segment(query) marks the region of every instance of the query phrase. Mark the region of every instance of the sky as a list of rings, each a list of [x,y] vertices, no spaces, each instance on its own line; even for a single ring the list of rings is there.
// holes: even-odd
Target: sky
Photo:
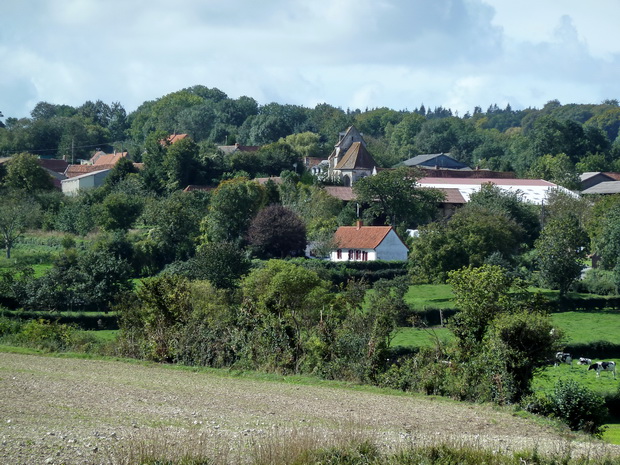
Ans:
[[[599,103],[606,99],[620,99],[620,0],[360,0],[148,0],[6,0],[0,6],[0,112],[6,117],[28,117],[38,101],[79,106],[87,101],[120,102],[129,113],[145,102],[194,85],[218,88],[234,99],[246,94],[262,105],[273,102],[311,107],[324,102],[346,110],[386,107],[397,110],[412,110],[423,104],[428,108],[447,107],[461,115],[494,104],[515,108],[540,108],[555,98],[562,103]]]

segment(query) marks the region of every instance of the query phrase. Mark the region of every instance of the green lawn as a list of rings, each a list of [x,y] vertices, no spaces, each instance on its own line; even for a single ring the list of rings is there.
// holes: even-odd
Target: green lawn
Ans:
[[[406,327],[400,327],[395,333],[391,344],[392,346],[411,347],[427,347],[434,346],[438,339],[441,343],[452,340],[453,338],[451,331],[446,328],[437,327],[425,329]]]
[[[404,297],[405,301],[413,308],[417,310],[423,310],[427,308],[450,308],[454,307],[453,300],[454,297],[451,286],[447,284],[438,284],[436,285],[419,285],[411,286]]]
[[[574,312],[565,312],[561,313],[555,313],[551,315],[553,321],[555,325],[565,331],[569,343],[586,343],[603,340],[618,344],[620,344],[620,314],[603,312],[590,312],[586,313]]]
[[[454,297],[451,286],[447,284],[426,284],[422,285],[414,285],[410,287],[404,298],[406,302],[415,310],[424,310],[430,308],[455,308]],[[559,296],[559,291],[534,287],[529,287],[528,290],[533,293],[538,293],[552,301],[557,300]],[[574,298],[586,298],[593,297],[592,294],[576,293],[570,292],[568,296]],[[604,296],[593,296],[595,297],[602,297]]]
[[[118,330],[98,330],[96,331],[88,331],[88,333],[92,334],[97,340],[99,342],[110,342],[114,340],[115,340],[118,334]]]

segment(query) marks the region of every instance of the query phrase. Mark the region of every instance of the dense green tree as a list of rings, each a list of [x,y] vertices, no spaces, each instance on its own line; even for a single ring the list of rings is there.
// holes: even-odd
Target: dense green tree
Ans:
[[[375,176],[370,176],[359,180],[354,184],[353,188],[357,201],[368,205],[367,210],[374,217],[384,217],[387,224],[394,226],[399,232],[403,233],[405,229],[415,227],[432,219],[437,209],[437,205],[443,197],[442,193],[433,189],[426,189],[419,186],[418,181],[422,175],[419,171],[406,167],[402,167],[392,170],[381,171]]]
[[[121,157],[118,161],[114,166],[108,175],[105,179],[104,184],[108,189],[112,189],[122,181],[126,179],[129,175],[138,173],[138,169],[134,165],[134,164],[130,159],[126,157]]]
[[[127,230],[131,228],[142,212],[144,205],[144,199],[123,193],[110,193],[103,201],[95,207],[97,224],[106,231],[121,230]]]
[[[478,348],[484,337],[489,326],[495,317],[509,308],[513,299],[509,292],[514,280],[501,267],[494,265],[484,265],[480,267],[469,267],[449,272],[448,282],[452,287],[452,291],[454,295],[454,302],[459,311],[457,315],[452,319],[451,326],[452,331],[456,337],[460,349],[465,353],[470,353]]]
[[[166,191],[171,192],[176,190],[183,189],[190,184],[200,184],[201,177],[200,176],[201,167],[198,159],[199,149],[198,145],[189,137],[180,140],[166,147],[162,163],[164,172],[164,179],[162,180]]]
[[[131,289],[130,272],[130,265],[124,260],[102,249],[88,250],[78,254],[75,249],[68,249],[56,260],[52,268],[42,276],[29,282],[25,300],[21,303],[27,308],[41,310],[88,310],[107,311],[115,299],[125,292]]]
[[[332,298],[328,282],[322,280],[316,273],[301,266],[280,260],[270,260],[262,267],[251,271],[241,284],[244,300],[250,311],[255,311],[261,315],[256,342],[261,345],[254,350],[269,352],[262,357],[271,359],[282,368],[298,372],[304,353],[304,347],[311,336],[313,327],[321,320],[321,309],[328,306]]]
[[[397,155],[401,161],[408,159],[418,154],[418,149],[415,145],[415,138],[420,131],[426,119],[424,116],[416,113],[405,114],[401,121],[391,127],[386,134],[389,138],[389,147],[391,152]]]
[[[472,206],[476,205],[496,212],[505,214],[519,225],[524,235],[519,240],[524,242],[531,246],[533,242],[538,236],[540,230],[539,211],[534,205],[524,201],[522,192],[506,191],[493,184],[489,183],[482,185],[480,190],[475,192],[470,195],[468,206]]]
[[[416,135],[415,140],[416,146],[420,152],[429,154],[436,153],[449,153],[456,159],[468,165],[472,164],[472,156],[474,149],[480,144],[480,138],[474,126],[456,117],[448,117],[450,118],[433,119],[429,120],[423,124],[420,132]]]
[[[419,229],[419,236],[413,240],[409,259],[411,276],[419,282],[444,282],[449,271],[468,266],[480,267],[493,257],[499,257],[510,263],[516,254],[525,235],[522,227],[505,213],[474,204],[466,206],[456,212],[448,221],[432,223]]]
[[[287,143],[300,157],[318,157],[325,154],[320,143],[320,138],[318,134],[308,131],[301,133],[292,134],[280,139],[278,142]]]
[[[565,296],[571,286],[579,277],[583,268],[587,244],[587,235],[579,223],[577,216],[573,214],[564,214],[566,215],[554,216],[547,220],[539,238],[535,244],[541,278],[546,285],[560,291],[560,296]]]
[[[119,102],[113,102],[110,108],[110,116],[107,127],[109,131],[111,139],[115,141],[122,141],[126,139],[129,126],[126,110],[123,107]]]
[[[125,301],[118,305],[119,317],[119,323],[121,331],[120,338],[130,344],[137,340],[141,342],[141,346],[137,349],[140,354],[151,360],[162,362],[172,362],[177,352],[182,349],[177,345],[184,325],[189,321],[192,311],[190,285],[188,279],[178,276],[162,275],[157,277],[142,280],[141,286],[137,288],[134,299]]]
[[[397,125],[403,118],[405,114],[385,107],[375,109],[356,115],[355,120],[355,125],[364,135],[376,138],[380,138],[385,136],[388,125]]]
[[[164,160],[166,153],[166,144],[161,142],[169,138],[168,133],[161,131],[157,131],[150,134],[146,140],[145,146],[145,150],[142,156],[144,167],[140,172],[144,185],[147,189],[157,193],[164,193],[164,183],[165,175]]]
[[[230,289],[237,286],[240,280],[250,269],[250,262],[244,251],[234,244],[225,242],[212,243],[202,244],[195,258],[197,273],[192,277],[195,279],[206,279],[218,288],[225,289]]]
[[[148,239],[158,252],[163,261],[160,265],[177,260],[185,260],[195,254],[195,245],[199,232],[199,222],[206,212],[204,206],[198,204],[190,193],[176,192],[167,197],[159,199],[150,199],[147,204],[142,218],[145,224],[150,227]]]
[[[62,201],[54,222],[54,228],[60,231],[73,234],[85,236],[95,228],[95,218],[93,214],[93,208],[91,198],[85,193],[81,193],[76,197],[67,197]]]
[[[5,186],[14,189],[20,189],[25,191],[31,193],[37,190],[49,190],[53,188],[52,176],[42,168],[36,156],[28,153],[21,153],[11,158],[7,163],[4,179]]]
[[[201,224],[201,231],[203,235],[203,242],[233,242],[238,243],[242,242],[252,219],[264,203],[265,199],[265,189],[256,182],[247,180],[247,178],[236,178],[221,183],[213,192],[208,214]]]
[[[543,179],[570,189],[578,189],[580,185],[578,175],[574,165],[566,154],[562,153],[555,155],[544,155],[536,159],[529,171],[529,177],[537,179]]]

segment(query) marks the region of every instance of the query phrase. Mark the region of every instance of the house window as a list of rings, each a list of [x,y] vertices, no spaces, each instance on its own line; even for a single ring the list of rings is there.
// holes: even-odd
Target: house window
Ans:
[[[367,251],[363,251],[362,254],[362,261],[368,261],[368,253]]]
[[[337,251],[337,259],[342,259],[342,251],[343,250],[339,249]]]
[[[355,260],[360,260],[361,254],[360,250],[356,250],[355,253]]]
[[[354,251],[350,249],[348,252],[348,260],[353,260],[354,255],[353,254]]]

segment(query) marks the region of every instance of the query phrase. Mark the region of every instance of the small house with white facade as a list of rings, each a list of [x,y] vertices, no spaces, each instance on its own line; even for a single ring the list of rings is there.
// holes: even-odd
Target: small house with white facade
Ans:
[[[366,261],[383,260],[392,261],[396,260],[403,261],[407,260],[408,252],[408,248],[399,237],[391,226],[363,226],[359,221],[356,226],[343,226],[339,227],[334,236],[334,243],[337,248],[331,252],[330,257],[331,261]]]

